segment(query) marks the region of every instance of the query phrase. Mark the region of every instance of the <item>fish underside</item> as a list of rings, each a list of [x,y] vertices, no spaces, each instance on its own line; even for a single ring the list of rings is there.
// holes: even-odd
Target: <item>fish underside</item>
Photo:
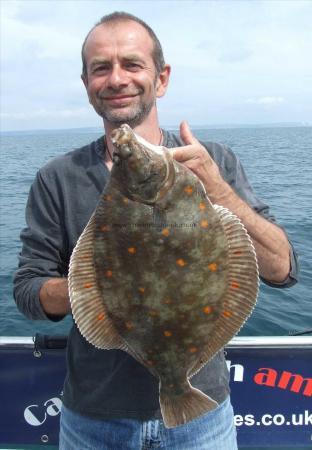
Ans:
[[[169,428],[183,424],[217,407],[217,402],[190,384],[190,380],[237,332],[249,316],[256,302],[259,281],[256,256],[251,240],[239,219],[226,208],[211,204],[199,179],[189,170],[174,160],[168,149],[151,145],[135,134],[127,124],[112,132],[115,151],[110,179],[90,220],[78,241],[71,258],[69,274],[69,289],[73,317],[80,331],[87,341],[101,349],[119,349],[127,352],[159,379],[159,402],[165,426]]]

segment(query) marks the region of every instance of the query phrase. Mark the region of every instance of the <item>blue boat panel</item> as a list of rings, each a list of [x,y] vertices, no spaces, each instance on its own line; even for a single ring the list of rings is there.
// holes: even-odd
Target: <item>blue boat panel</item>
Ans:
[[[235,419],[238,435],[238,441],[241,447],[263,446],[267,448],[289,446],[293,447],[302,446],[312,449],[312,349],[292,349],[286,348],[280,349],[255,349],[249,349],[230,349],[227,354],[227,360],[231,373],[231,386],[232,392],[231,396],[235,414]]]
[[[232,401],[234,408],[239,443],[239,447],[261,447],[266,448],[283,447],[299,447],[312,448],[312,348],[244,348],[235,347],[227,349],[226,357],[231,376]],[[3,344],[0,348],[0,396],[1,400],[0,417],[0,446],[6,445],[57,445],[63,381],[65,377],[65,349],[40,349],[41,356],[35,356],[32,347],[6,348]]]
[[[0,419],[0,445],[8,444],[12,445],[43,444],[56,445],[58,441],[59,418],[62,388],[65,375],[65,350],[45,350],[41,352],[41,357],[35,357],[32,349],[0,349],[0,396],[1,400]]]

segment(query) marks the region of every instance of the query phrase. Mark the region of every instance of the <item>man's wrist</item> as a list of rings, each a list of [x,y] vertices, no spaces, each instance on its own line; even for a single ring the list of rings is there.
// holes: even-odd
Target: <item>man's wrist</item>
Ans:
[[[43,309],[47,315],[52,316],[63,316],[67,315],[70,311],[70,305],[68,287],[68,282],[67,278],[51,278],[44,283],[41,288],[39,294],[40,301]]]
[[[219,204],[224,206],[228,204],[230,204],[233,199],[234,192],[230,186],[222,179],[218,183],[214,183],[213,187],[212,185],[211,187],[211,183],[207,184],[208,183],[204,184],[207,195],[210,201],[214,204]]]

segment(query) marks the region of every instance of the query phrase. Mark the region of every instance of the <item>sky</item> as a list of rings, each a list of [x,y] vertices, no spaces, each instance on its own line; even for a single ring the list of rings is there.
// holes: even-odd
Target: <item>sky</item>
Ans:
[[[292,122],[312,124],[312,0],[246,0],[192,1],[142,0],[138,1],[88,0],[0,0],[1,34],[1,80],[0,127],[2,131],[17,130],[101,127],[102,121],[89,104],[83,83],[80,78],[81,70],[80,52],[82,43],[90,28],[104,15],[116,11],[130,12],[144,20],[154,29],[162,44],[166,61],[172,68],[171,80],[165,97],[157,101],[161,126],[176,126],[184,119],[194,126],[212,126],[226,124],[252,124]]]

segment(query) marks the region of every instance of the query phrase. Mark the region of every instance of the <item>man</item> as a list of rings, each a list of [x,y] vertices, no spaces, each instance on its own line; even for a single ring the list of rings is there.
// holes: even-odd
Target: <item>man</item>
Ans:
[[[22,233],[23,248],[20,259],[20,265],[15,277],[15,298],[20,310],[30,318],[60,320],[70,312],[67,279],[69,258],[78,238],[91,215],[108,178],[112,163],[113,148],[110,135],[112,130],[126,122],[149,142],[171,148],[175,159],[190,168],[202,180],[211,201],[227,207],[240,217],[253,240],[257,254],[261,277],[272,286],[288,287],[296,282],[297,262],[284,231],[273,223],[267,207],[254,196],[239,162],[233,153],[225,147],[217,144],[201,145],[193,135],[186,122],[182,122],[180,129],[181,139],[159,128],[156,99],[165,95],[170,75],[170,66],[165,64],[160,43],[151,29],[139,19],[125,13],[115,13],[104,17],[88,34],[82,48],[83,70],[82,78],[91,104],[103,120],[106,136],[85,147],[53,160],[39,171],[30,192],[26,213],[28,227]],[[68,340],[67,360],[68,370],[65,382],[60,437],[60,450],[140,449],[157,448],[188,450],[195,449],[232,450],[237,448],[232,409],[229,400],[228,374],[222,352],[216,355],[192,380],[192,384],[218,401],[219,407],[186,425],[169,430],[164,428],[159,411],[158,394],[158,381],[142,366],[124,352],[99,350],[87,343],[74,324]]]

